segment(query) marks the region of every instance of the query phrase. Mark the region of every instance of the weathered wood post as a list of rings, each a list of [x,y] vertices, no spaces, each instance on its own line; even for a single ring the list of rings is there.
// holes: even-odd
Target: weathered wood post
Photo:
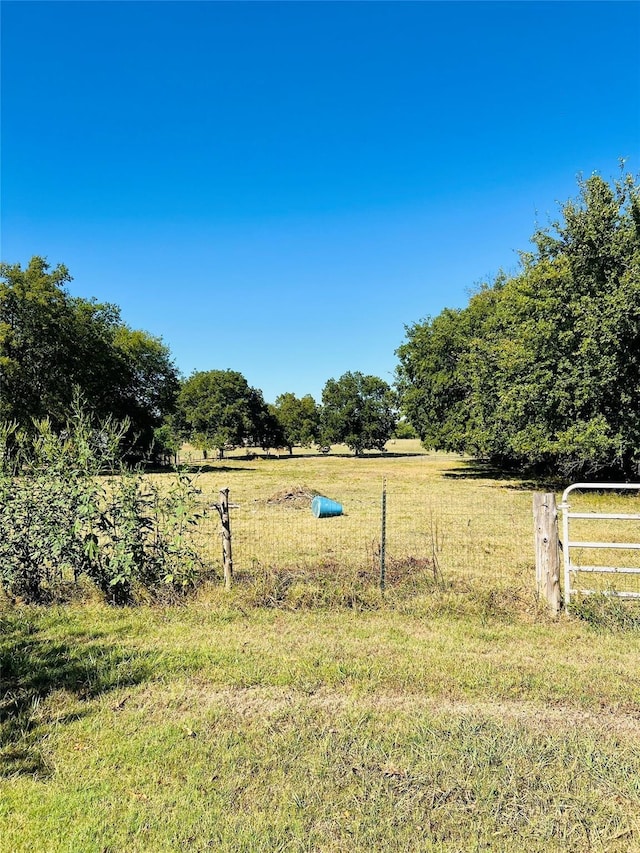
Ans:
[[[220,498],[219,511],[222,528],[222,539],[223,561],[224,580],[225,588],[230,589],[232,584],[233,574],[232,545],[229,506],[229,488],[220,490]]]
[[[550,612],[554,615],[558,614],[561,602],[560,581],[560,561],[557,506],[554,493],[534,493],[533,500],[534,529],[536,564],[536,583],[539,596],[546,599]]]
[[[385,580],[386,568],[385,564],[386,548],[386,479],[383,477],[382,489],[381,512],[381,532],[380,555],[380,588],[384,593],[385,587]]]

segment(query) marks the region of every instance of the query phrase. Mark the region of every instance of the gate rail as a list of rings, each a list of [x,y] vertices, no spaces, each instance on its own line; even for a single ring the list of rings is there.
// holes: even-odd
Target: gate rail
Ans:
[[[561,506],[563,521],[564,594],[565,606],[570,603],[572,591],[587,595],[594,594],[596,590],[589,589],[571,590],[571,573],[626,574],[640,575],[640,567],[577,565],[571,562],[571,548],[578,548],[620,550],[640,550],[640,542],[620,542],[572,541],[569,537],[569,519],[588,519],[633,520],[640,521],[640,513],[617,513],[571,512],[568,497],[573,490],[631,490],[640,491],[640,484],[600,483],[575,483],[563,491]],[[640,592],[622,591],[608,591],[607,595],[630,599],[640,599]]]

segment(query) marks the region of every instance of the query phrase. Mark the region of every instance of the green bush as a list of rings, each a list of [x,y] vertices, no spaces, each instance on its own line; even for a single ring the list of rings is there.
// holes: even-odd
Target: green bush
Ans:
[[[197,490],[191,477],[178,471],[169,487],[162,489],[147,479],[139,469],[130,469],[122,463],[123,443],[129,424],[107,420],[95,427],[78,401],[64,431],[56,433],[48,420],[36,422],[31,433],[12,424],[0,425],[0,584],[11,594],[31,602],[42,602],[52,595],[56,587],[69,581],[77,582],[81,576],[90,577],[112,603],[123,604],[132,600],[136,587],[152,591],[167,587],[183,591],[195,585],[203,563],[189,535],[201,516],[197,511]]]

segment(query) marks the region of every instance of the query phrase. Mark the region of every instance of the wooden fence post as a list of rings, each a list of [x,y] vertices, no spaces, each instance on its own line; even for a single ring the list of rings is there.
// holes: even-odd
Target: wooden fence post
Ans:
[[[551,493],[534,493],[533,500],[534,529],[536,564],[536,583],[539,596],[546,599],[550,612],[554,615],[558,614],[561,600],[560,587],[560,562],[558,524],[558,516],[555,495]]]
[[[384,593],[385,587],[385,579],[386,567],[385,563],[386,553],[386,478],[383,478],[382,489],[381,516],[381,531],[380,554],[380,588]]]
[[[219,511],[222,528],[222,541],[224,578],[225,588],[230,589],[232,584],[233,574],[232,545],[229,508],[229,488],[220,490],[220,498]]]

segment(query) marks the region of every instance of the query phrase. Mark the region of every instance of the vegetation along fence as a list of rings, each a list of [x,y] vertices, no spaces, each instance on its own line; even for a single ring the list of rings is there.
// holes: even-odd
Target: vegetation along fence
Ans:
[[[574,596],[600,593],[628,599],[640,599],[640,567],[636,566],[640,542],[638,536],[640,485],[578,484],[566,490],[558,507],[555,494],[533,493],[534,537],[531,522],[531,491],[486,481],[462,490],[441,488],[433,492],[426,486],[406,490],[405,483],[381,480],[377,499],[347,492],[335,496],[343,505],[342,515],[317,519],[310,510],[314,492],[304,487],[283,489],[265,497],[255,497],[234,503],[228,489],[222,491],[199,534],[212,562],[219,564],[229,586],[233,570],[240,579],[254,579],[265,572],[281,572],[294,579],[350,577],[381,586],[425,580],[496,593],[530,596],[534,588],[534,564],[538,589],[554,614]],[[563,536],[559,536],[558,509],[562,515]]]

